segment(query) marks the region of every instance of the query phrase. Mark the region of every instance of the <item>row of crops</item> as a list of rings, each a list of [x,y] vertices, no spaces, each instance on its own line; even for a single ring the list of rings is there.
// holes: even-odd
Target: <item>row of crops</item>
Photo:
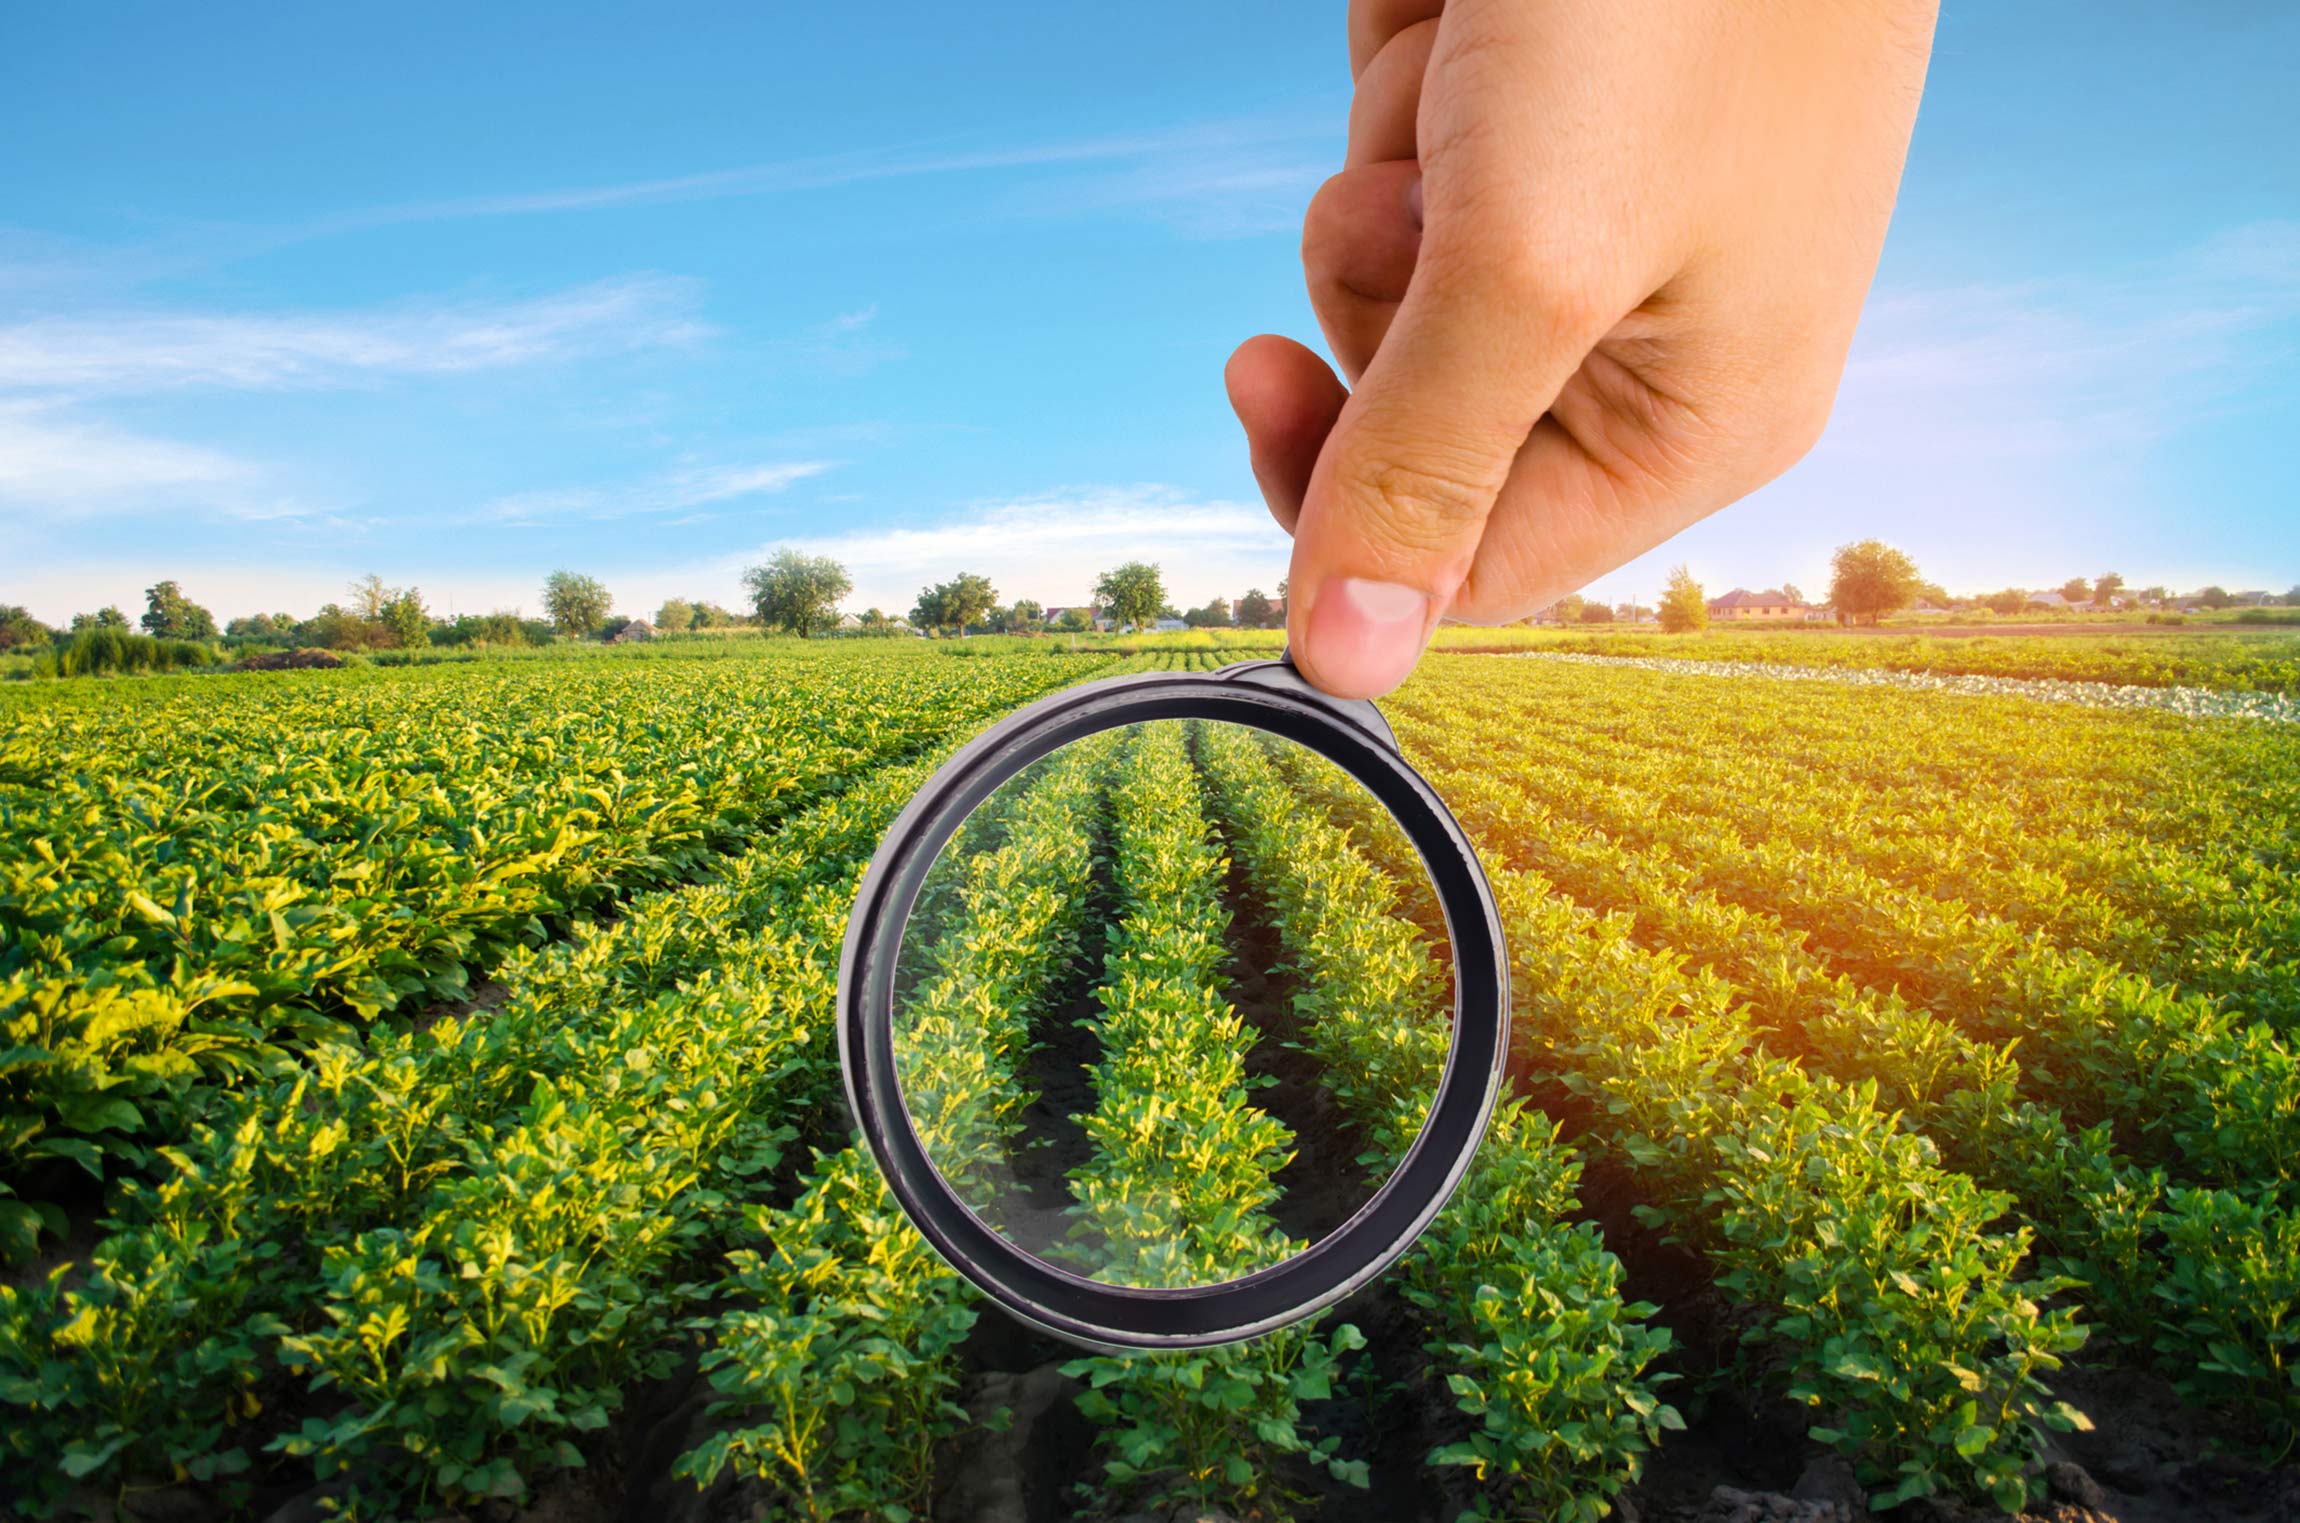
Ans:
[[[686,880],[842,782],[1058,678],[1019,670],[975,693],[929,664],[880,656],[836,663],[787,654],[723,669],[715,662],[649,670],[618,666],[256,678],[227,690],[155,684],[11,703],[0,731],[0,934],[0,1238],[20,1250],[60,1218],[19,1183],[70,1165],[102,1179],[114,1161],[147,1165],[152,1143],[181,1135],[204,1081],[258,1075],[281,1056],[383,1014],[468,994],[473,972],[594,918],[631,894]],[[802,685],[819,701],[789,701]]]
[[[164,1487],[251,1509],[318,1486],[355,1517],[521,1499],[611,1459],[634,1392],[698,1364],[715,1412],[670,1468],[698,1484],[737,1482],[775,1517],[927,1517],[980,1359],[975,1297],[909,1230],[844,1128],[831,1026],[837,952],[861,863],[938,757],[993,715],[1053,685],[1114,669],[1104,657],[946,659],[911,649],[708,663],[276,676],[198,696],[160,682],[0,709],[0,1146],[15,1246],[55,1265],[0,1288],[0,1493],[31,1510]],[[1863,690],[1744,686],[1468,657],[1436,660],[1387,708],[1405,746],[1481,843],[1511,938],[1519,1061],[1472,1178],[1386,1285],[1405,1315],[1374,1326],[1352,1307],[1242,1348],[1071,1361],[1093,1510],[1185,1497],[1268,1518],[1305,1509],[1311,1483],[1364,1495],[1379,1456],[1338,1411],[1393,1338],[1445,1421],[1415,1464],[1451,1499],[1488,1516],[1598,1518],[1685,1419],[1672,1307],[1644,1302],[1578,1198],[1591,1165],[1633,1189],[1640,1228],[1698,1254],[1745,1350],[1723,1377],[1794,1400],[1882,1499],[1954,1492],[2016,1509],[2033,1495],[2043,1436],[2081,1421],[2052,1391],[2067,1356],[2164,1370],[2247,1443],[2287,1443],[2299,1418],[2300,893],[2300,744],[2276,729]],[[906,1009],[905,1093],[939,1096],[930,1150],[960,1185],[1012,1169],[1050,1022],[1082,1019],[1093,1052],[1064,1229],[1099,1268],[1139,1283],[1189,1283],[1290,1252],[1275,1183],[1300,1145],[1246,1074],[1273,1046],[1312,1049],[1329,1102],[1377,1170],[1410,1145],[1445,1053],[1443,936],[1398,839],[1324,766],[1234,731],[1150,725],[1059,754],[968,823],[973,852],[929,888]],[[1235,984],[1245,934],[1278,950],[1297,994],[1273,1025]]]
[[[1896,672],[2156,688],[2188,688],[2300,698],[2300,634],[2281,630],[2221,629],[2205,632],[2058,635],[2045,625],[2023,633],[1984,635],[1836,631],[1819,627],[1760,630],[1717,628],[1698,634],[1666,635],[1647,630],[1615,632],[1519,627],[1488,629],[1459,626],[1440,630],[1435,643],[1440,650],[1475,652],[1525,651],[1703,662],[1752,663],[1845,671]]]

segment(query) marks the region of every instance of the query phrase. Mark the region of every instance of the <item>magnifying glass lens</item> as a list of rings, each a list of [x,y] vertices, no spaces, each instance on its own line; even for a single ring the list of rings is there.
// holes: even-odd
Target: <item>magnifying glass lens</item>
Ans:
[[[1068,1274],[1114,1286],[1180,1289],[1221,1285],[1305,1254],[1365,1207],[1399,1163],[1439,1082],[1454,1003],[1452,950],[1432,882],[1404,832],[1364,784],[1299,743],[1248,725],[1199,718],[1152,720],[1100,731],[1055,749],[1003,783],[963,820],[930,867],[901,933],[892,1004],[893,1066],[908,1120],[933,1167],[966,1209],[1020,1250]]]

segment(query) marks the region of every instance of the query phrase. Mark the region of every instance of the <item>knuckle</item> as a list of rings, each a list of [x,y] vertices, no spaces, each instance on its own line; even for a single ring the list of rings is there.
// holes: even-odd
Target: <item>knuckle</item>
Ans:
[[[1617,323],[1624,303],[1601,273],[1589,269],[1583,261],[1565,257],[1544,242],[1522,234],[1504,238],[1494,255],[1495,278],[1519,312],[1548,332],[1585,337],[1593,342]]]
[[[1589,256],[1564,249],[1524,209],[1493,205],[1470,205],[1457,236],[1431,251],[1430,262],[1467,297],[1496,304],[1515,322],[1533,325],[1546,333],[1593,342],[1612,328],[1636,300],[1624,294],[1620,276]]]
[[[1393,453],[1377,453],[1353,461],[1341,472],[1340,493],[1361,535],[1408,554],[1428,553],[1455,546],[1486,517],[1500,484],[1468,466],[1433,458],[1408,461]]]

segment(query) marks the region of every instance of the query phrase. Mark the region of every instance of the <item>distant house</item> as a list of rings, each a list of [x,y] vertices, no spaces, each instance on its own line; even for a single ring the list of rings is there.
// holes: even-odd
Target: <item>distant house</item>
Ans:
[[[1946,614],[1953,611],[1924,599],[1920,599],[1906,611],[1916,614]]]
[[[653,639],[656,633],[652,625],[644,620],[633,620],[614,635],[608,643],[617,644],[647,641]]]
[[[1175,618],[1160,618],[1153,621],[1151,628],[1158,632],[1174,632],[1186,630],[1188,626],[1185,620]]]
[[[852,613],[843,613],[837,621],[837,628],[843,631],[859,630],[862,626],[862,621],[860,617]]]
[[[2032,609],[2065,610],[2077,606],[2056,591],[2041,591],[2029,593],[2026,605]]]
[[[1737,588],[1723,596],[1709,601],[1707,605],[1711,618],[1723,620],[1778,619],[1801,618],[1807,613],[1806,605],[1788,598],[1786,594],[1775,590],[1755,592]]]

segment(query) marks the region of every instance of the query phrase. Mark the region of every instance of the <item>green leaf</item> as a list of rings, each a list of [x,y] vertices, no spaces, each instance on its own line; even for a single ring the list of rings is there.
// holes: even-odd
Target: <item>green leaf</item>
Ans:
[[[91,1448],[83,1442],[75,1442],[67,1447],[60,1466],[66,1475],[74,1479],[83,1479],[104,1466],[131,1441],[132,1435],[119,1433],[106,1443]]]

